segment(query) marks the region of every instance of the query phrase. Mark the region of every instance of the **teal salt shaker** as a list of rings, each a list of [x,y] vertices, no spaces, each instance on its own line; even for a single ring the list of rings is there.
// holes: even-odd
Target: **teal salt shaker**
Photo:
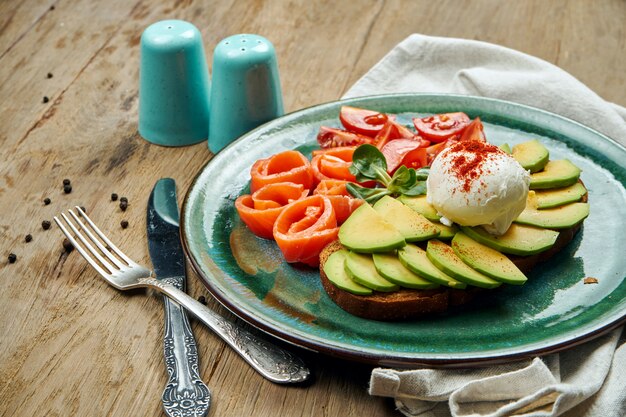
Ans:
[[[243,134],[266,122],[283,115],[284,111],[275,49],[271,42],[261,36],[250,34],[238,34],[224,39],[215,47],[213,57],[211,101],[208,145],[211,152],[216,153]]]
[[[193,24],[179,20],[165,20],[154,23],[145,29],[141,37],[140,79],[139,94],[139,132],[142,137],[152,143],[167,146],[184,146],[200,142],[208,137],[209,110],[210,106],[210,82],[207,64],[200,32]]]

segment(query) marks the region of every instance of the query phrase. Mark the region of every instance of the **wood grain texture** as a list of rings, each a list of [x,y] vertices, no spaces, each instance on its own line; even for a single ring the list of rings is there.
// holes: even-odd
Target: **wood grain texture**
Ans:
[[[582,0],[526,1],[508,2],[485,0],[311,2],[306,0],[270,1],[115,0],[92,2],[87,0],[27,1],[0,1],[0,312],[0,416],[161,416],[160,395],[167,381],[162,356],[163,312],[159,296],[117,292],[99,279],[76,252],[67,254],[61,246],[62,236],[56,226],[44,231],[40,223],[75,205],[84,205],[92,218],[136,261],[149,265],[144,229],[145,206],[151,187],[158,178],[169,175],[177,180],[181,201],[194,176],[211,157],[205,143],[183,148],[162,148],[143,141],[137,134],[139,40],[142,30],[152,22],[170,17],[192,21],[202,32],[210,67],[210,53],[219,40],[234,33],[259,33],[271,40],[277,49],[286,110],[290,111],[339,98],[348,88],[396,44],[413,32],[485,40],[520,50],[561,66],[608,100],[626,106],[626,3],[620,0],[589,2]],[[315,382],[305,387],[276,386],[262,379],[205,327],[193,324],[199,347],[201,374],[214,394],[211,416],[335,416],[339,415],[382,416],[398,415],[391,401],[366,395],[370,368],[298,350],[315,371]],[[210,297],[190,270],[189,294]],[[112,191],[128,198],[131,204],[125,213],[109,198]],[[62,192],[62,178],[72,179],[72,194]],[[14,265],[5,261],[11,251],[19,257]],[[208,300],[211,306],[229,316],[214,300]],[[124,219],[131,223],[127,230],[119,225]],[[31,243],[23,241],[27,233],[34,235]],[[46,196],[53,200],[49,206],[42,203]]]

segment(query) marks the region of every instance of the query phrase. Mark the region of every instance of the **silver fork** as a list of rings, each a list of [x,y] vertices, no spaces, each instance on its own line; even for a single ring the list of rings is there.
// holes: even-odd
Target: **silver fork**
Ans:
[[[219,336],[256,370],[267,379],[276,383],[298,383],[308,379],[310,372],[302,360],[289,352],[249,332],[238,325],[225,319],[187,294],[165,281],[159,281],[152,277],[152,272],[147,268],[138,264],[129,258],[110,241],[84,212],[79,206],[75,207],[81,218],[71,210],[67,210],[72,219],[64,213],[60,213],[63,221],[54,216],[55,221],[65,235],[87,262],[111,285],[120,290],[127,290],[144,287],[151,288],[167,296],[183,307],[205,324]],[[65,225],[69,226],[71,233]]]

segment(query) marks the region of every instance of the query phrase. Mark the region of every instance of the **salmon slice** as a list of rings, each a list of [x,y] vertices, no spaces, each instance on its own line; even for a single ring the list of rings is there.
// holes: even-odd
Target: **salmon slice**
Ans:
[[[265,210],[265,209],[282,207],[294,201],[308,196],[309,190],[305,189],[303,185],[289,182],[285,182],[283,183],[279,183],[267,184],[252,194],[253,206],[255,210]]]
[[[273,227],[276,220],[279,215],[287,205],[294,201],[305,198],[308,194],[308,190],[305,190],[303,184],[287,183],[276,183],[274,184],[269,184],[256,191],[251,195],[243,195],[236,199],[235,206],[241,219],[255,235],[268,239],[273,239]]]
[[[349,217],[352,212],[362,204],[365,200],[355,198],[346,190],[346,185],[349,181],[337,180],[322,180],[317,186],[313,193],[326,196],[331,201],[336,217],[338,225],[341,225]]]
[[[267,184],[285,182],[290,182],[303,185],[305,189],[313,189],[316,182],[312,172],[311,165],[307,158],[300,152],[292,150],[289,150],[272,155],[269,158],[257,160],[250,170],[251,180],[251,191],[255,192]]]
[[[313,173],[318,182],[323,180],[334,179],[355,182],[357,178],[348,170],[352,162],[352,156],[356,147],[338,147],[314,151],[311,163]]]
[[[339,231],[334,210],[331,201],[326,197],[319,195],[313,195],[294,202],[285,207],[274,223],[273,235],[287,262],[291,263],[300,262],[315,267],[319,266],[319,254],[325,246],[336,239]]]
[[[319,194],[327,196],[336,195],[351,196],[347,190],[346,185],[349,181],[342,180],[328,179],[320,181],[313,192],[313,194]]]
[[[339,195],[332,195],[330,196],[326,196],[330,201],[336,216],[337,224],[340,226],[352,213],[358,207],[366,201],[358,198]]]

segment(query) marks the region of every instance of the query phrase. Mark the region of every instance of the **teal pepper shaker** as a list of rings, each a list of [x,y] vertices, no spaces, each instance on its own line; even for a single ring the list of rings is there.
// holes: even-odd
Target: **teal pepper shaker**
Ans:
[[[209,136],[208,145],[211,152],[216,153],[243,134],[266,122],[283,115],[284,111],[276,54],[273,44],[262,36],[250,34],[238,34],[224,39],[215,47],[213,56],[212,85],[210,99]]]

